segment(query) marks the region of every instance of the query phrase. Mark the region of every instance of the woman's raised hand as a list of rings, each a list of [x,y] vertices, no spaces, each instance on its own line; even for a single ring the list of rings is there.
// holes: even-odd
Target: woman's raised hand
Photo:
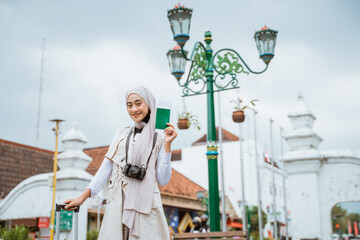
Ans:
[[[170,127],[167,127],[164,131],[165,135],[164,140],[164,149],[166,153],[170,153],[171,151],[171,144],[172,142],[177,136],[178,135],[173,125],[169,123],[166,124]]]
[[[173,125],[169,123],[166,124],[170,127],[168,127],[164,130],[165,136],[164,140],[166,144],[167,143],[171,143],[177,136],[178,135]]]

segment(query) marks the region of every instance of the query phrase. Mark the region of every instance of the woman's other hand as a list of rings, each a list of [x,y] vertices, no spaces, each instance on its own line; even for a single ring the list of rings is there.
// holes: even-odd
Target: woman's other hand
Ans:
[[[164,131],[165,135],[164,142],[167,143],[171,143],[177,136],[177,132],[175,130],[173,125],[169,123],[166,124],[170,127],[167,127]]]
[[[86,200],[87,198],[91,196],[91,191],[90,189],[86,189],[78,198],[70,199],[69,199],[63,202],[66,204],[67,204],[64,208],[64,210],[70,211],[74,211],[75,210],[77,206],[81,206]]]
[[[174,126],[172,124],[168,123],[167,122],[168,127],[164,130],[165,135],[164,140],[164,149],[166,153],[170,153],[171,149],[171,145],[172,141],[176,138],[178,134],[175,130]]]

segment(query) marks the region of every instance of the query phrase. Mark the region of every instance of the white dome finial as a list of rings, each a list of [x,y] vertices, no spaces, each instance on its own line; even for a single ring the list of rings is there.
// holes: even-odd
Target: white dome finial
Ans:
[[[87,140],[83,133],[79,130],[77,122],[73,122],[72,128],[64,135],[62,139],[64,150],[59,156],[59,161],[58,163],[60,167],[61,171],[73,170],[74,168],[81,169],[83,172],[91,161],[91,158],[83,152],[84,146],[86,144]]]
[[[284,137],[288,143],[291,150],[292,151],[306,150],[313,149],[317,149],[319,145],[322,140],[322,138],[316,134],[312,128],[316,118],[307,105],[302,94],[299,91],[296,103],[293,109],[287,114],[290,120],[293,128],[293,130],[287,133],[285,137]]]
[[[85,143],[87,142],[87,140],[86,138],[81,131],[80,131],[78,127],[78,123],[77,122],[73,122],[73,127],[63,136],[62,140],[63,142],[70,141],[79,141]]]

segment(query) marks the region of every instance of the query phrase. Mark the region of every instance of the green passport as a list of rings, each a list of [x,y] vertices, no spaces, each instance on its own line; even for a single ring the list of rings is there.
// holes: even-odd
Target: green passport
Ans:
[[[165,124],[170,122],[170,109],[162,108],[157,108],[156,115],[156,119],[155,128],[158,129],[164,129],[168,127],[168,126],[169,125]]]

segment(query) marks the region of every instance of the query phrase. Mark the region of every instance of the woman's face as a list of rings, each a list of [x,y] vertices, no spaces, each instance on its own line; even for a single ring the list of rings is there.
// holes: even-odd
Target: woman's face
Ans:
[[[143,99],[138,95],[134,93],[133,93],[129,95],[127,101],[127,109],[128,113],[132,119],[133,121],[137,122],[137,123],[142,121],[147,114],[149,110],[147,105]]]

